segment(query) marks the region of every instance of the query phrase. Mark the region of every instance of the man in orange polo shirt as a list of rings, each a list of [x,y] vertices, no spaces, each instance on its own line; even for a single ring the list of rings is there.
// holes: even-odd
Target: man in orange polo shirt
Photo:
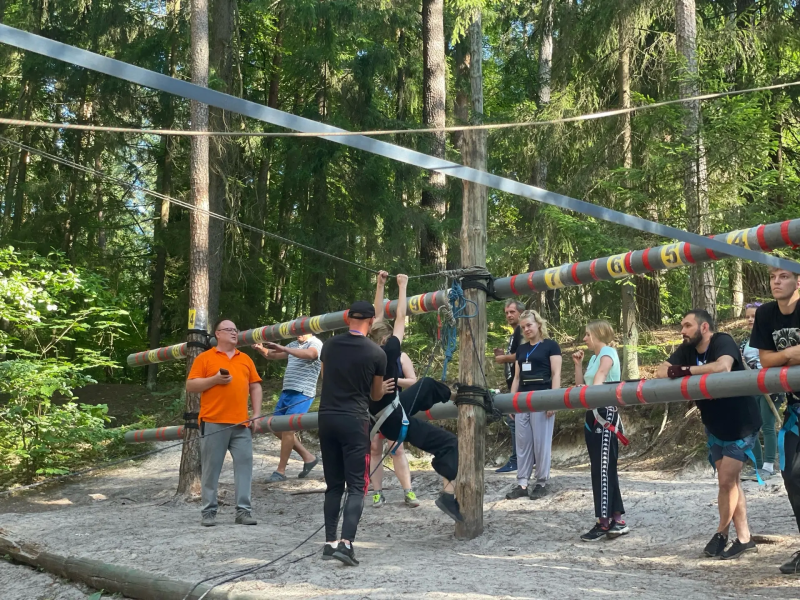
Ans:
[[[251,515],[251,489],[253,460],[252,433],[258,426],[257,418],[261,413],[262,396],[261,379],[251,358],[237,349],[238,330],[231,320],[220,320],[215,327],[217,346],[202,353],[194,361],[186,383],[186,392],[202,394],[199,418],[201,433],[201,447],[202,525],[207,527],[214,526],[218,506],[217,497],[217,486],[226,453],[230,451],[233,460],[236,501],[236,524],[256,525],[257,521]],[[248,396],[251,400],[253,416],[249,426],[242,423],[248,420]]]

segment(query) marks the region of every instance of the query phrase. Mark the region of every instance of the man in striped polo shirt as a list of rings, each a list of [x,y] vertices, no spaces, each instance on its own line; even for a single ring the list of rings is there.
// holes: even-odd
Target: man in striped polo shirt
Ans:
[[[304,334],[284,347],[270,341],[262,345],[257,343],[253,346],[266,360],[288,360],[283,382],[283,388],[273,415],[282,415],[305,414],[310,408],[316,394],[316,389],[322,363],[319,358],[323,342],[311,334]],[[318,458],[309,452],[301,443],[293,430],[277,434],[281,441],[280,458],[278,468],[269,478],[269,482],[286,481],[285,471],[292,449],[296,450],[305,463],[298,477],[305,478],[318,463]]]

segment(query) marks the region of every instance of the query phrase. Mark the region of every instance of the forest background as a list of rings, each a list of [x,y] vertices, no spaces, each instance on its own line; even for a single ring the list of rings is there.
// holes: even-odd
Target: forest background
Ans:
[[[209,8],[209,85],[215,89],[348,130],[403,129],[463,124],[539,121],[708,93],[800,81],[800,3],[775,0],[576,1],[393,0],[211,0]],[[191,243],[188,210],[139,191],[131,183],[189,203],[192,164],[187,137],[1,126],[0,133],[0,393],[0,461],[5,479],[29,481],[120,450],[120,428],[110,429],[105,407],[51,400],[92,381],[145,384],[151,389],[175,389],[185,374],[182,361],[133,369],[124,362],[129,353],[185,340]],[[488,171],[704,235],[795,218],[800,202],[800,86],[653,109],[600,120],[489,131]],[[459,266],[462,183],[320,139],[231,137],[210,140],[209,204],[212,211],[372,268],[419,275]],[[741,316],[744,303],[769,296],[764,267],[727,259],[705,266],[557,290],[522,299],[545,314],[555,339],[572,342],[590,318],[608,318],[620,333],[627,377],[638,377],[638,365],[662,360],[667,350],[650,332],[674,322],[691,306],[705,306],[721,319]],[[243,329],[346,308],[355,298],[372,298],[373,274],[212,218],[209,224],[209,321],[223,314]],[[6,24],[182,79],[192,78],[188,5],[185,1],[0,0],[0,20]],[[11,118],[139,128],[190,129],[190,102],[3,45],[0,49],[0,113]],[[496,277],[663,244],[665,240],[491,190],[489,195],[487,267]],[[463,163],[464,134],[399,134],[381,139]],[[408,348],[420,363],[434,341],[436,322],[431,315],[413,319]],[[210,130],[277,131],[269,126],[211,109]],[[470,51],[482,53],[483,113],[471,113]],[[502,302],[489,304],[490,347],[505,345]],[[442,278],[412,280],[411,294],[445,286]],[[278,377],[280,366],[259,364],[269,374]]]

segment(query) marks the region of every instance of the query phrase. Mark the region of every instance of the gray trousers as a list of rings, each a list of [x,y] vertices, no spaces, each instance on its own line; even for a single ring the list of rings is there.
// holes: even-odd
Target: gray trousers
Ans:
[[[526,488],[530,479],[535,459],[535,483],[543,485],[549,479],[551,458],[551,450],[555,416],[549,417],[543,411],[534,413],[520,413],[515,415],[516,428],[517,484]]]
[[[253,465],[252,431],[246,426],[233,427],[226,429],[230,424],[215,423],[203,422],[204,434],[201,438],[201,487],[202,514],[216,514],[218,507],[217,493],[218,481],[227,452],[230,451],[233,462],[237,514],[244,511],[251,512],[251,489]]]

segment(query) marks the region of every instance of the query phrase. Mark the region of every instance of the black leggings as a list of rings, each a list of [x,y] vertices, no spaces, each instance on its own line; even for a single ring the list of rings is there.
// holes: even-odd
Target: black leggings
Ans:
[[[591,467],[591,474],[595,513],[596,518],[611,518],[614,513],[625,513],[620,490],[617,468],[618,454],[618,439],[616,435],[595,421],[594,413],[590,410],[586,414],[585,438],[590,457]],[[600,416],[617,428],[621,425],[617,408],[612,406],[598,409]]]
[[[424,378],[400,394],[400,401],[410,420],[405,441],[423,451],[433,455],[432,466],[436,472],[447,480],[453,481],[457,478],[458,464],[458,438],[452,433],[431,423],[412,418],[413,414],[429,409],[435,404],[449,401],[452,391],[444,384],[431,378]],[[402,423],[402,414],[398,409],[382,424],[380,431],[389,440],[398,440]]]
[[[789,500],[799,529],[800,529],[800,438],[793,433],[786,431],[784,439],[785,467],[782,475]],[[787,412],[791,409],[787,408]]]
[[[349,415],[328,414],[324,413],[319,415],[319,436],[324,476],[327,486],[324,502],[324,514],[326,541],[334,541],[338,539],[337,530],[342,497],[346,484],[348,493],[344,507],[341,539],[354,541],[363,507],[363,500],[368,486],[370,470],[370,446],[368,422]]]

